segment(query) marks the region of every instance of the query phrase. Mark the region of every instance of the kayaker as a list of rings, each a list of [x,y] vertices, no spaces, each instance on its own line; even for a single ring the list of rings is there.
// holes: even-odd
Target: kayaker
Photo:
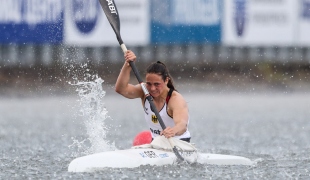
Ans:
[[[145,79],[146,87],[150,94],[153,98],[153,101],[166,127],[163,131],[154,113],[151,109],[150,105],[144,93],[140,84],[132,85],[134,84],[129,84],[130,78],[131,67],[129,64],[130,61],[136,61],[136,55],[130,49],[124,54],[125,62],[121,70],[116,82],[115,87],[115,91],[120,94],[127,98],[132,99],[137,98],[141,98],[143,107],[145,112],[145,117],[147,124],[148,124],[153,138],[160,135],[163,135],[167,138],[173,137],[189,142],[191,137],[188,130],[189,118],[188,107],[186,102],[181,94],[177,92],[174,86],[172,78],[165,64],[159,61],[155,62],[148,66],[146,70],[146,74]]]

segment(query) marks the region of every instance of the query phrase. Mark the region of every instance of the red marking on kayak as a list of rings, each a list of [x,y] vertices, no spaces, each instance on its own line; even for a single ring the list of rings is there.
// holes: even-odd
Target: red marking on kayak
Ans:
[[[150,131],[146,130],[148,131],[143,131],[136,135],[135,139],[134,137],[133,146],[134,146],[146,144],[150,144],[152,140],[152,137]]]

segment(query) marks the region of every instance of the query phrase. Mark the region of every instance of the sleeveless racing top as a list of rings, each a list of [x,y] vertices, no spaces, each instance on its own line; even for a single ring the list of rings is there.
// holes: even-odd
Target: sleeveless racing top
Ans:
[[[153,138],[160,135],[162,129],[158,120],[155,114],[152,110],[149,102],[146,98],[144,102],[145,119],[149,127]],[[167,111],[167,106],[171,96],[173,89],[170,89],[167,96],[166,101],[164,105],[160,110],[158,109],[160,115],[166,127],[174,127],[175,125],[174,121]],[[179,136],[175,136],[175,138],[181,139],[190,138],[190,133],[187,128],[186,132]],[[188,125],[189,123],[189,118],[188,120]]]

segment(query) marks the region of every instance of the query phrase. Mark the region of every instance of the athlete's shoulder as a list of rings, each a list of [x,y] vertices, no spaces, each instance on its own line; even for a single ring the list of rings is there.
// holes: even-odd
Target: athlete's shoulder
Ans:
[[[179,92],[175,90],[174,90],[171,95],[171,97],[172,97],[181,98],[179,97],[183,98],[183,95]]]
[[[172,95],[171,96],[170,100],[173,104],[176,103],[185,103],[185,100],[182,94],[177,91],[173,91]]]

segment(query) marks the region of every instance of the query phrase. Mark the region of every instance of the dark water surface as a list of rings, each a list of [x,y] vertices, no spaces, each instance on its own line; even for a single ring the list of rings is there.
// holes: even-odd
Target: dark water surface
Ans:
[[[68,96],[11,98],[0,97],[0,151],[0,179],[310,179],[310,93],[280,93],[270,92],[248,93],[193,92],[185,90],[183,94],[187,101],[190,109],[191,119],[189,127],[192,134],[192,140],[201,152],[238,155],[246,157],[259,162],[254,166],[219,166],[195,164],[190,165],[184,164],[160,167],[144,166],[133,169],[107,169],[103,171],[91,173],[67,173],[68,164],[75,158],[86,154],[114,149],[124,149],[129,148],[135,135],[139,132],[146,129],[140,100],[128,100],[110,91],[104,95],[100,89],[90,95],[85,92]]]

